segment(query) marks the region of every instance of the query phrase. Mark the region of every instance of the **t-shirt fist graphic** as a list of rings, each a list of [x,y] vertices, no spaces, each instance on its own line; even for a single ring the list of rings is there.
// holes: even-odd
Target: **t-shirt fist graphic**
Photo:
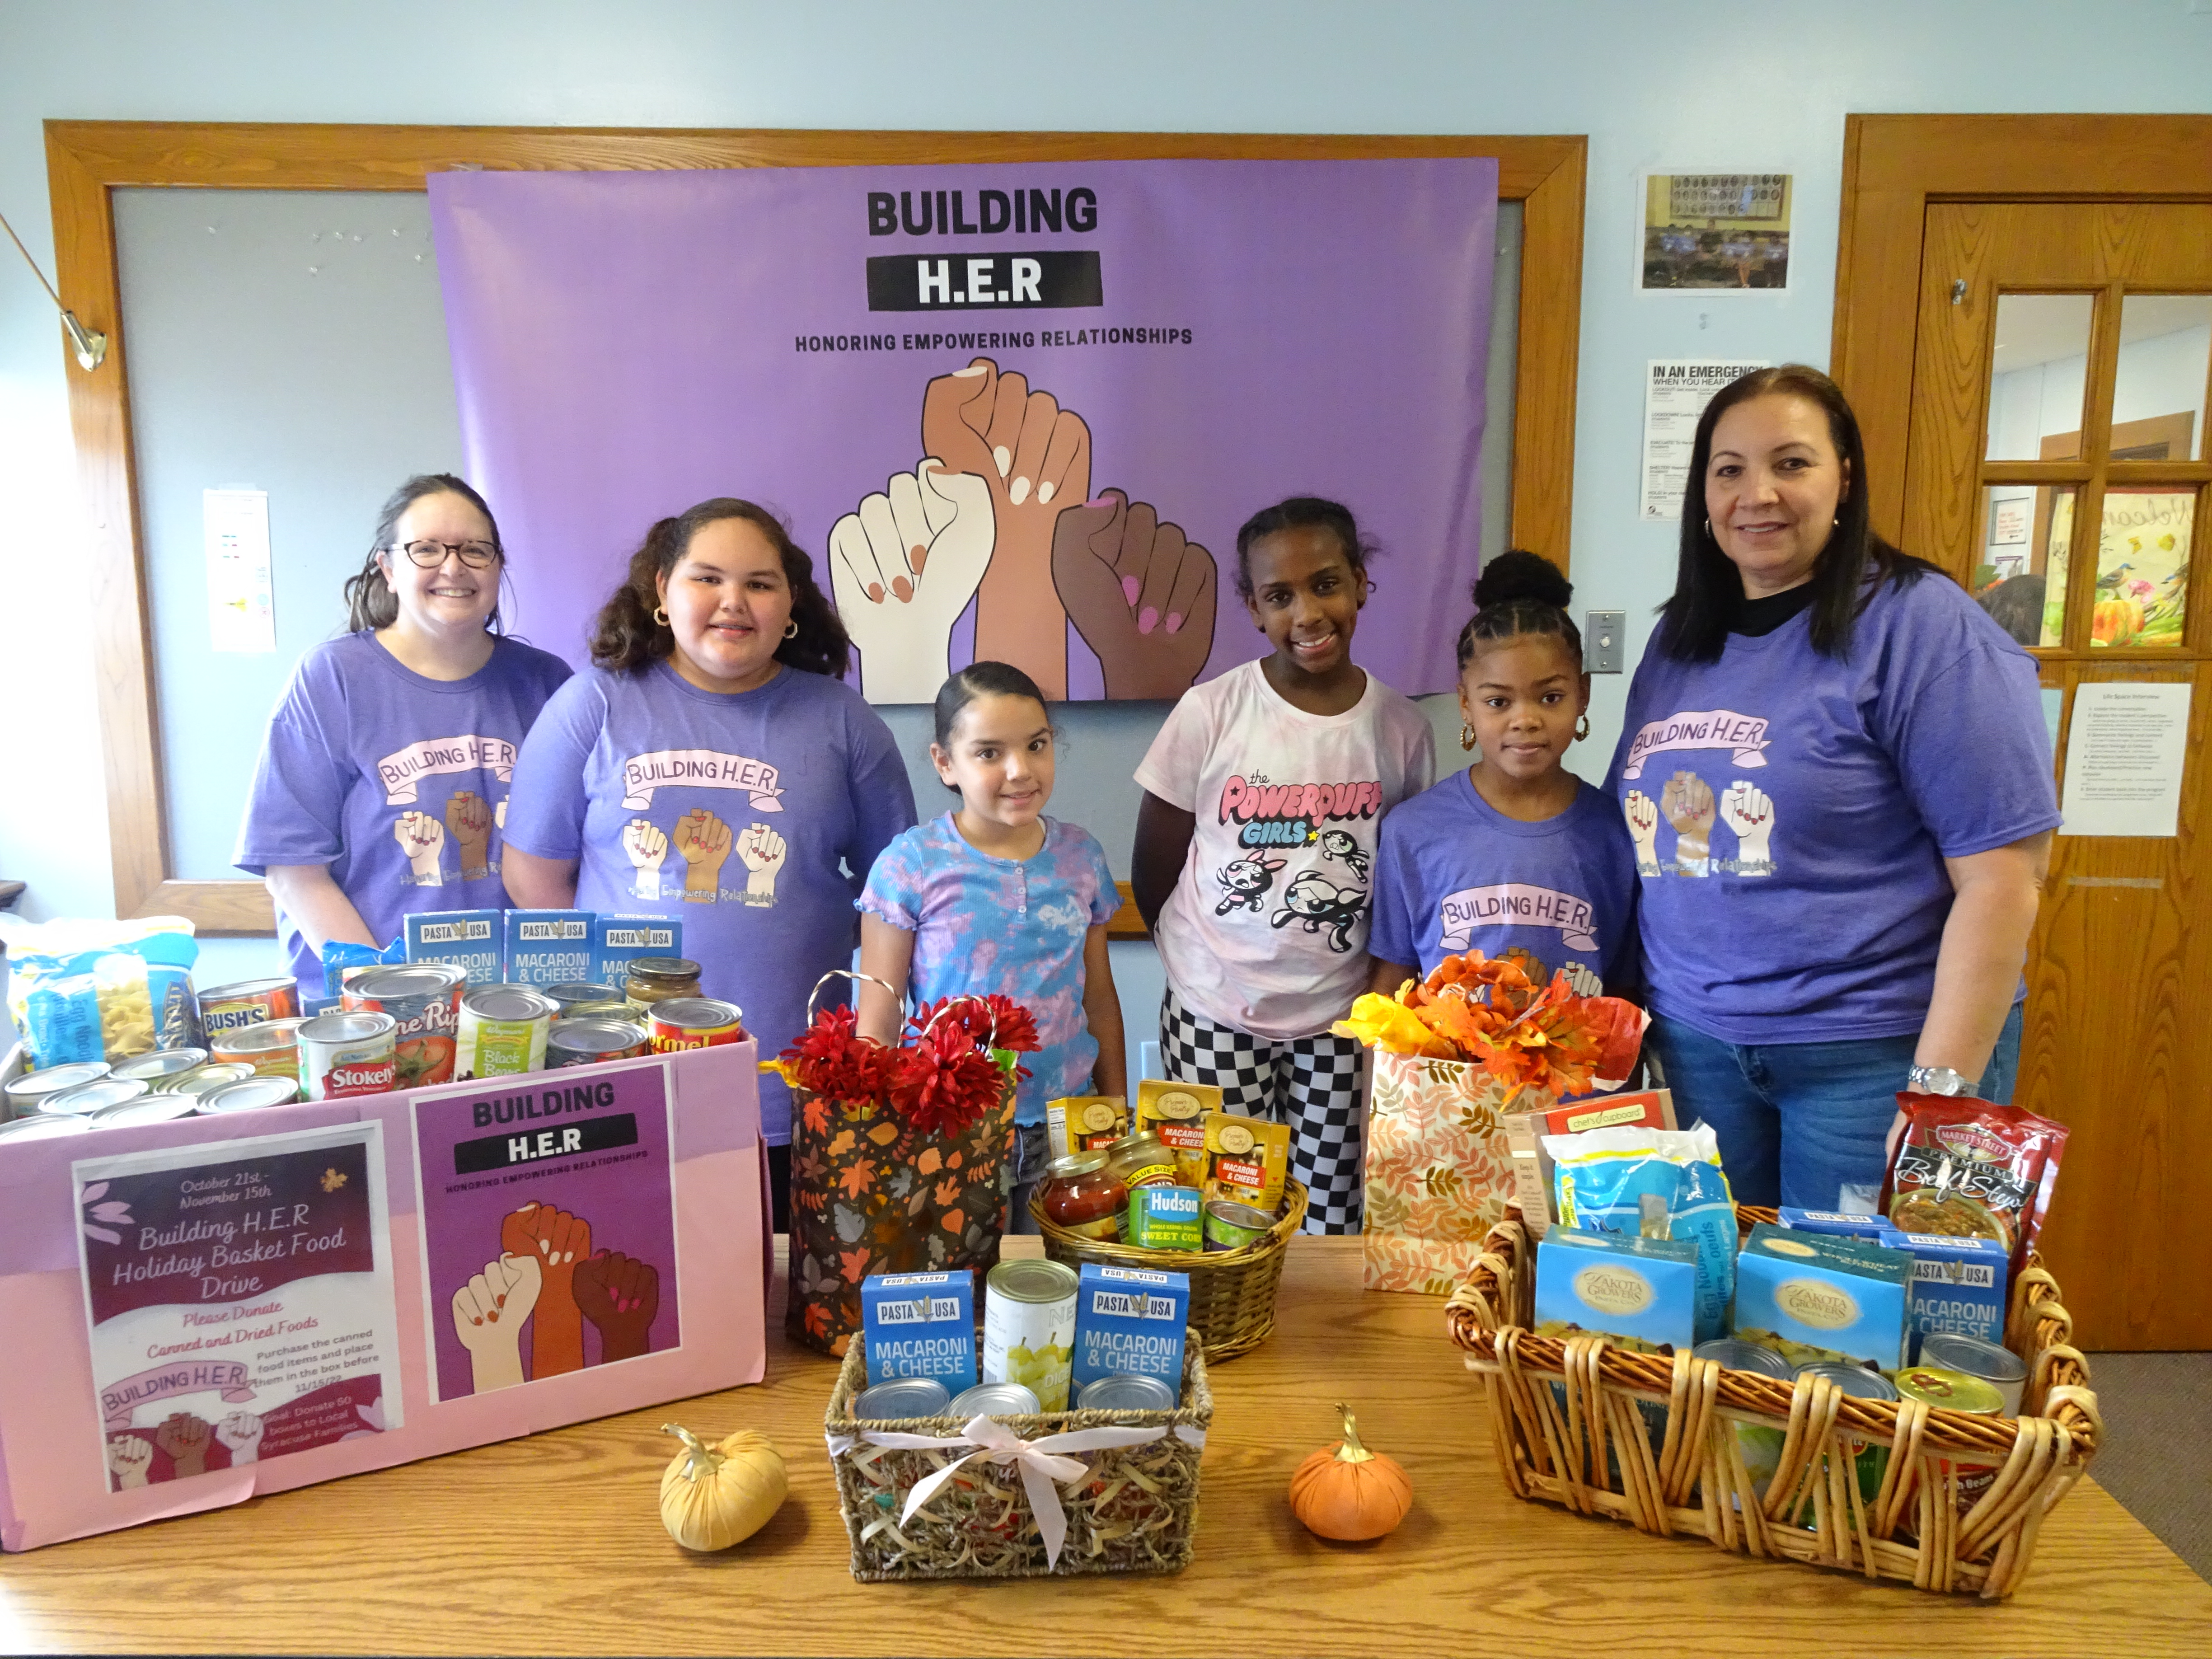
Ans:
[[[1677,832],[1676,866],[1683,874],[1703,876],[1710,874],[1710,836],[1715,819],[1715,800],[1710,787],[1694,773],[1677,771],[1662,789],[1661,810]]]
[[[488,843],[492,827],[492,813],[489,804],[473,791],[461,790],[450,796],[444,811],[444,828],[447,835],[457,844],[462,879],[479,878],[489,874]]]
[[[678,820],[672,839],[673,848],[687,864],[684,897],[689,902],[712,902],[718,897],[720,870],[732,846],[731,827],[706,808],[695,808]]]
[[[1657,804],[1640,790],[1631,790],[1623,799],[1624,815],[1635,847],[1639,875],[1656,876],[1659,872],[1656,843],[1660,813]]]
[[[1772,800],[1754,786],[1743,780],[1735,780],[1720,799],[1720,818],[1739,839],[1735,872],[1742,877],[1765,877],[1773,873],[1771,839],[1775,824]]]
[[[748,904],[773,905],[778,873],[787,859],[787,844],[780,833],[767,825],[757,822],[747,828],[736,843],[738,858],[748,872],[745,901]]]
[[[634,893],[641,899],[657,899],[659,896],[659,872],[669,848],[668,836],[647,819],[635,818],[626,823],[622,833],[622,844],[625,854],[635,868]]]
[[[410,863],[413,883],[419,885],[442,885],[440,861],[446,835],[445,824],[419,811],[411,810],[400,815],[392,826],[394,836]]]
[[[1146,502],[1130,502],[1123,491],[1109,489],[1097,501],[1071,507],[1060,515],[1054,532],[1053,570],[1056,589],[1079,632],[1100,660],[1109,698],[1168,700],[1188,690],[1210,653],[1216,617],[1217,569],[1212,556]]]

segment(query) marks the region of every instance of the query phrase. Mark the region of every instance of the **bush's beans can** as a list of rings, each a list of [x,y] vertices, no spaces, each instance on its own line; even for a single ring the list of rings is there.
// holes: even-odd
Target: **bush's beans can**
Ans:
[[[644,1027],[629,1019],[569,1017],[556,1019],[548,1035],[545,1054],[548,1067],[562,1068],[643,1055],[649,1052],[649,1038]]]
[[[653,1004],[643,1015],[653,1052],[661,1053],[740,1042],[745,1040],[740,1008],[732,1003],[702,997],[669,999]]]
[[[144,1080],[104,1077],[79,1086],[40,1097],[32,1103],[31,1112],[39,1115],[88,1117],[105,1109],[142,1097],[151,1091]]]
[[[30,1116],[40,1111],[39,1103],[46,1097],[107,1077],[111,1073],[106,1062],[84,1061],[56,1066],[23,1073],[7,1084],[0,1094],[0,1100],[4,1100],[5,1110],[0,1110],[0,1120]]]
[[[592,982],[572,981],[533,988],[556,1005],[554,1018],[556,1021],[568,1018],[586,1005],[612,1004],[626,1008],[627,1005],[623,990],[617,987]]]
[[[216,1064],[245,1063],[255,1074],[299,1077],[298,1030],[305,1020],[294,1017],[234,1028],[213,1040],[212,1056]]]
[[[1019,1384],[1032,1391],[1042,1411],[1065,1411],[1070,1387],[1079,1281],[1075,1270],[1063,1263],[1040,1258],[1001,1261],[987,1276],[985,1317],[979,1360],[985,1384]]]
[[[470,991],[461,999],[455,1076],[460,1079],[520,1074],[543,1069],[546,1064],[547,1042],[556,1005],[533,988],[517,985],[492,985]]]
[[[196,1103],[200,1115],[218,1115],[293,1103],[300,1098],[296,1079],[277,1077],[250,1077],[221,1085],[200,1097]]]
[[[209,1050],[198,1048],[184,1048],[155,1051],[117,1063],[110,1074],[120,1078],[136,1078],[146,1081],[151,1090],[158,1092],[173,1087],[175,1080],[202,1067],[209,1059]]]
[[[451,963],[422,963],[375,968],[348,981],[340,998],[344,1010],[388,1013],[397,1023],[395,1053],[397,1088],[404,1089],[453,1081],[459,1005],[466,987],[466,969]]]
[[[398,1021],[388,1012],[347,1010],[307,1020],[297,1031],[302,1093],[307,1100],[324,1100],[392,1092],[398,1085],[396,1054]]]
[[[301,1012],[296,981],[286,977],[236,982],[201,992],[198,1000],[201,1024],[210,1047],[216,1046],[216,1040],[234,1029],[269,1021],[298,1018]]]

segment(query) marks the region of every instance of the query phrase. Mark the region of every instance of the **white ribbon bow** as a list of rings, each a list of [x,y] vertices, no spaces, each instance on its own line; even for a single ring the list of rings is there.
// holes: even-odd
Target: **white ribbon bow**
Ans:
[[[1046,1436],[1025,1442],[994,1419],[979,1415],[969,1421],[958,1437],[940,1437],[867,1430],[857,1437],[824,1436],[832,1456],[845,1455],[861,1440],[881,1448],[945,1450],[971,1446],[974,1449],[915,1485],[899,1519],[903,1525],[965,1464],[978,1458],[988,1462],[1017,1465],[1048,1553],[1048,1567],[1055,1566],[1067,1531],[1066,1511],[1055,1483],[1068,1484],[1089,1474],[1089,1466],[1063,1454],[1125,1447],[1157,1442],[1169,1432],[1167,1429],[1108,1426]],[[1176,1425],[1172,1431],[1185,1443],[1203,1448],[1206,1437],[1203,1430]]]

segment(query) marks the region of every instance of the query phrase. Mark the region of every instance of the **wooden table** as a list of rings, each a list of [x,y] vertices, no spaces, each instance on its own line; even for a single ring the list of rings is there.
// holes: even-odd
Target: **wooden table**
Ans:
[[[2083,1481],[2046,1524],[2026,1589],[1998,1605],[1727,1554],[1700,1541],[1663,1540],[1507,1497],[1494,1470],[1486,1420],[1433,1297],[1364,1293],[1358,1241],[1299,1238],[1285,1270],[1276,1335],[1259,1352],[1218,1368],[1195,1565],[1182,1577],[920,1585],[856,1583],[820,1432],[833,1363],[772,1342],[767,1383],[250,1502],[237,1507],[0,1559],[0,1651],[941,1654],[1499,1654],[1572,1656],[1825,1652],[2185,1655],[2212,1653],[2212,1590],[2100,1490]],[[656,1430],[672,1418],[714,1436],[749,1425],[767,1432],[791,1460],[792,1497],[761,1535],[722,1556],[690,1556],[667,1540],[656,1516],[656,1478],[676,1444]],[[1334,1400],[1355,1403],[1364,1438],[1406,1464],[1418,1504],[1399,1533],[1372,1546],[1334,1546],[1311,1537],[1288,1515],[1284,1489],[1300,1457],[1334,1439]]]

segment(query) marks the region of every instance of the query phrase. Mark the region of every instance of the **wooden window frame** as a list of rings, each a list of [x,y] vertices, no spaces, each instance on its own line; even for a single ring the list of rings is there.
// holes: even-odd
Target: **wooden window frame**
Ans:
[[[429,173],[450,169],[604,170],[1018,162],[1119,159],[1334,159],[1496,157],[1500,198],[1524,208],[1517,343],[1511,542],[1569,562],[1588,139],[1581,136],[1388,136],[525,128],[48,121],[45,125],[59,290],[64,304],[111,341],[106,362],[87,373],[64,353],[73,430],[90,535],[92,621],[117,915],[183,915],[206,934],[270,934],[274,926],[270,897],[260,881],[178,879],[170,859],[152,664],[151,624],[128,398],[129,327],[121,315],[112,191],[141,187],[419,191]],[[1142,937],[1133,906],[1125,902],[1114,936]]]

